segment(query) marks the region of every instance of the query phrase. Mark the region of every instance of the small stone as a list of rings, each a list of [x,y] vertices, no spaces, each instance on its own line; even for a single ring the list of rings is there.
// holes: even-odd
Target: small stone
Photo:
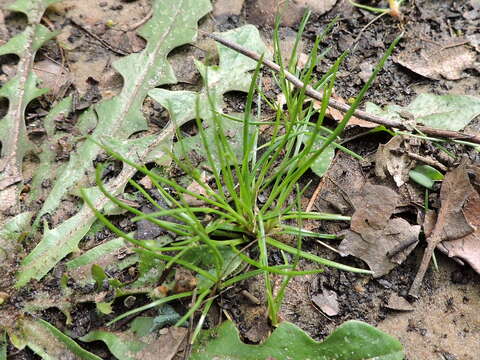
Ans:
[[[322,294],[312,296],[311,301],[323,312],[328,316],[334,316],[338,315],[339,311],[339,305],[337,299],[337,295],[334,291],[328,290],[324,290]]]
[[[378,282],[380,285],[387,289],[389,289],[393,286],[392,285],[389,281],[383,279],[379,279]]]
[[[385,306],[386,308],[398,311],[413,311],[414,307],[405,299],[395,294],[392,294],[389,299],[387,305]]]

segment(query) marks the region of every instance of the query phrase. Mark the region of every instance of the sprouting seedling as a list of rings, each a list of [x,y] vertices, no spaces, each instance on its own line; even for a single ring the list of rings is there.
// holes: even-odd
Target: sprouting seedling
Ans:
[[[351,0],[349,0],[352,5],[366,10],[369,11],[383,15],[388,14],[400,20],[402,19],[402,13],[400,9],[400,5],[402,4],[404,0],[389,0],[389,8],[387,9],[383,8],[373,7],[357,3]]]

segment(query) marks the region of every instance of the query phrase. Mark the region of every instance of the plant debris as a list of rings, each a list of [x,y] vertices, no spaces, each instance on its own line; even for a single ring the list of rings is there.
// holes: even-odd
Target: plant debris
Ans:
[[[464,45],[469,42],[457,37],[454,41],[451,40],[440,42],[429,39],[413,39],[407,43],[406,47],[395,59],[396,62],[414,72],[425,77],[436,80],[444,78],[451,80],[457,80],[462,78],[464,69],[471,69],[476,67],[476,53]]]
[[[410,290],[409,294],[413,296],[417,297],[420,286],[429,264],[434,250],[440,242],[453,240],[462,239],[475,232],[474,224],[470,223],[474,219],[478,205],[479,196],[472,186],[470,182],[466,168],[467,166],[465,159],[458,167],[447,173],[443,182],[440,193],[441,207],[438,214],[436,222],[431,234],[427,238],[428,245],[425,251],[420,267]],[[468,213],[465,209],[471,209]],[[472,237],[476,240],[476,235]]]
[[[398,195],[392,190],[384,186],[366,183],[361,191],[351,196],[350,199],[355,209],[351,222],[350,230],[345,231],[345,238],[338,247],[343,256],[352,255],[364,260],[374,272],[374,277],[381,277],[403,262],[417,244],[421,226],[417,225],[411,225],[405,220],[401,218],[391,218],[398,201]]]

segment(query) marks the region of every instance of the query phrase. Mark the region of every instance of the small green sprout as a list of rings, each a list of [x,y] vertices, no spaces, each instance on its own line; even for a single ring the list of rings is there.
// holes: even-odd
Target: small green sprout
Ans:
[[[388,14],[400,20],[402,19],[402,14],[400,9],[400,5],[402,4],[404,0],[389,0],[389,8],[387,9],[383,8],[373,7],[357,3],[351,0],[349,0],[352,5],[362,9],[376,13],[382,14]]]

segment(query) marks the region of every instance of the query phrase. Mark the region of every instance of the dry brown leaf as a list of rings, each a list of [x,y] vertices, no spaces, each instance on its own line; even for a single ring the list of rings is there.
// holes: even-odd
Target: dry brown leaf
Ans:
[[[335,291],[324,289],[323,293],[312,296],[311,301],[324,313],[328,316],[334,316],[338,315],[339,311],[340,311],[339,304],[337,300],[337,294]]]
[[[308,62],[309,56],[303,52],[298,55],[297,66],[300,69],[304,69]]]
[[[395,136],[386,144],[380,144],[375,157],[375,173],[379,178],[386,179],[387,173],[392,176],[397,186],[399,187],[409,181],[409,171],[415,166],[416,162],[407,155],[407,150],[409,150],[409,145],[404,136]]]
[[[177,353],[180,346],[184,340],[188,332],[188,329],[179,327],[171,327],[169,328],[165,328],[160,330],[159,334],[153,333],[147,336],[148,338],[152,338],[151,342],[146,338],[142,338],[142,341],[145,341],[150,344],[139,352],[135,354],[135,359],[150,360],[158,359],[167,360],[173,359]]]
[[[350,255],[357,257],[365,261],[374,273],[374,277],[383,276],[405,260],[408,255],[416,246],[420,229],[420,225],[411,225],[405,220],[401,218],[390,219],[397,205],[398,197],[396,192],[384,186],[367,183],[359,193],[351,198],[355,211],[352,217],[350,230],[345,232],[345,237],[338,248],[343,256]]]
[[[475,228],[474,232],[461,238],[454,240],[445,241],[442,243],[447,250],[450,257],[457,257],[466,261],[476,272],[480,274],[480,195],[476,192],[472,192],[470,196],[465,201],[463,208],[464,215],[468,223]]]
[[[425,251],[422,261],[415,279],[409,293],[414,297],[418,296],[418,291],[431,259],[434,250],[440,242],[445,241],[463,238],[473,233],[475,229],[469,222],[464,213],[464,207],[470,203],[478,195],[471,184],[466,169],[466,161],[463,161],[460,165],[445,176],[440,193],[441,206],[436,223],[431,234],[427,239],[428,245]]]
[[[396,294],[391,294],[387,304],[385,306],[386,308],[398,311],[412,311],[415,309],[414,308],[405,298],[401,297]]]
[[[203,196],[207,196],[207,192],[205,188],[195,181],[193,181],[187,188],[187,190],[193,193]],[[198,206],[205,205],[203,201],[191,195],[185,193],[184,198],[187,203],[192,206]],[[205,171],[203,171],[200,175],[200,179],[202,183],[206,184],[206,180],[207,180]]]
[[[443,77],[449,80],[457,80],[462,78],[462,72],[466,69],[475,68],[476,56],[475,52],[463,45],[455,46],[451,40],[440,44],[433,41],[425,41],[417,42],[417,40],[412,40],[406,47],[394,60],[401,65],[418,74],[431,79],[439,80]]]
[[[42,83],[42,87],[47,88],[51,90],[51,94],[55,97],[60,94],[59,93],[64,86],[69,86],[72,80],[72,76],[63,66],[52,61],[48,59],[34,63],[34,70],[37,76],[41,79]]]

